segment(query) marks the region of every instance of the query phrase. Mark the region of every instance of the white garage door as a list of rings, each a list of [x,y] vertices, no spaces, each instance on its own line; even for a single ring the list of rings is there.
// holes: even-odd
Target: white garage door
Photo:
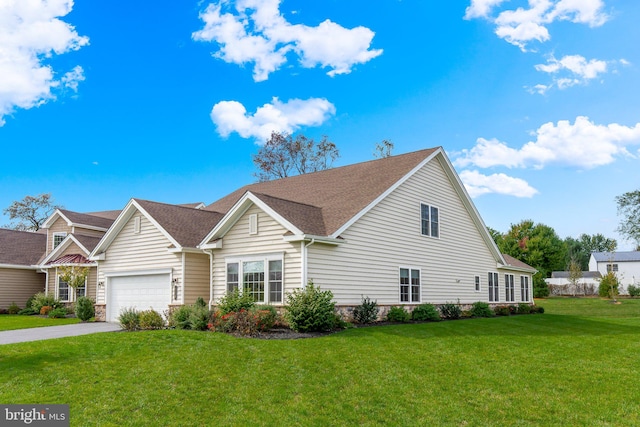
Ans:
[[[151,275],[119,276],[109,278],[107,293],[107,321],[112,322],[117,322],[121,309],[133,307],[140,311],[152,308],[161,314],[167,309],[170,302],[170,278],[169,274],[155,274]]]

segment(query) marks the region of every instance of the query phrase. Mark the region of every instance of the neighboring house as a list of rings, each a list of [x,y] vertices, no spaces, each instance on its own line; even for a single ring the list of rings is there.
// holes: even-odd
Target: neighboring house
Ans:
[[[344,309],[360,304],[363,297],[369,297],[385,308],[402,304],[410,309],[417,304],[453,302],[467,305],[480,300],[491,304],[532,303],[532,275],[536,270],[514,258],[501,254],[442,148],[434,148],[353,165],[246,186],[200,210],[132,199],[89,257],[99,263],[97,307],[105,306],[103,319],[115,321],[122,307],[152,308],[162,312],[174,305],[189,304],[201,296],[213,304],[233,289],[250,292],[256,302],[280,306],[286,303],[286,294],[312,281],[323,289],[332,291],[337,305]]]
[[[640,251],[629,251],[625,252],[595,252],[591,254],[589,265],[590,271],[599,271],[603,277],[611,270],[615,273],[624,289],[620,290],[623,294],[627,287],[632,284],[636,286],[640,285]]]
[[[40,273],[36,265],[41,258],[45,249],[47,236],[43,233],[39,233],[0,229],[0,308],[5,309],[14,302],[21,308],[24,308],[27,300],[33,295],[39,292],[43,292],[45,288],[45,275]]]
[[[598,294],[599,283],[602,276],[599,271],[583,271],[579,280],[577,281],[575,290],[571,284],[569,271],[553,271],[550,278],[545,279],[550,291],[550,295],[589,295]]]
[[[38,264],[40,270],[46,274],[45,292],[66,303],[73,303],[80,295],[95,298],[97,285],[97,263],[88,260],[89,255],[114,221],[114,218],[120,211],[112,211],[89,213],[80,213],[62,209],[58,209],[43,223],[42,228],[46,233],[46,248],[44,254]],[[73,265],[88,268],[88,274],[85,286],[74,289],[60,278],[60,267]]]

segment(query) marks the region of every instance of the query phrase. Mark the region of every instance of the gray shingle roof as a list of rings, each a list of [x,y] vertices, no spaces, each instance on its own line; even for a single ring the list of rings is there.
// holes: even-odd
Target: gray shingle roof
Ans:
[[[582,278],[586,279],[593,278],[600,278],[602,277],[600,272],[596,271],[583,271],[582,274]],[[563,278],[568,279],[570,274],[570,272],[566,271],[553,271],[551,274],[551,278]]]
[[[503,258],[504,258],[506,263],[511,266],[514,267],[535,270],[534,268],[523,262],[507,254],[502,254]]]
[[[640,251],[629,251],[625,252],[593,252],[592,254],[597,262],[611,262],[609,261],[618,262],[629,262],[640,261]]]
[[[0,229],[0,264],[29,266],[37,264],[45,251],[47,234],[11,230],[5,229]]]
[[[107,218],[93,214],[87,214],[81,213],[65,210],[60,209],[60,212],[68,219],[73,223],[102,228],[108,229],[113,223],[114,219]]]
[[[228,212],[245,193],[250,191],[288,220],[305,234],[331,235],[436,151],[437,147],[357,164],[265,182],[245,186],[207,206],[206,210],[224,213]]]

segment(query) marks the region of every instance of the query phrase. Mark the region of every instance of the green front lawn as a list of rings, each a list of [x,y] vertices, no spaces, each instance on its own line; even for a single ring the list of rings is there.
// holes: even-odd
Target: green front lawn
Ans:
[[[0,331],[23,329],[48,326],[52,326],[68,324],[79,323],[79,319],[75,318],[68,318],[60,319],[37,316],[11,315],[0,315]]]
[[[549,310],[545,314],[352,329],[320,338],[286,341],[237,338],[217,333],[183,331],[121,332],[0,346],[0,403],[70,403],[72,426],[164,425],[168,426],[255,425],[327,426],[332,425],[553,426],[640,426],[640,318],[640,300],[625,300],[617,306],[602,300],[554,299],[538,302]]]

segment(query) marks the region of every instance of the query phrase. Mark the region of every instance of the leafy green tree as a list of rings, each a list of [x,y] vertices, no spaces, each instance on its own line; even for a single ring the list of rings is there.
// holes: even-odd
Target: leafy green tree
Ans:
[[[339,151],[334,143],[328,140],[326,135],[318,142],[303,135],[297,135],[295,140],[292,135],[286,133],[272,132],[271,136],[253,157],[253,162],[258,171],[255,175],[260,182],[268,181],[274,179],[284,178],[289,176],[314,172],[331,168],[333,163],[339,156]]]
[[[636,245],[640,246],[640,190],[637,190],[628,192],[616,197],[617,206],[618,210],[618,214],[624,216],[617,230],[619,232],[625,236],[630,240],[635,241]]]
[[[9,216],[10,220],[18,220],[8,225],[7,228],[24,231],[38,231],[47,218],[57,209],[63,207],[55,204],[50,193],[44,193],[37,196],[26,196],[21,200],[12,202],[10,206],[3,210],[4,214]]]
[[[551,271],[565,270],[567,249],[563,241],[559,238],[554,229],[544,224],[536,224],[531,220],[524,220],[517,224],[512,224],[510,229],[498,244],[499,249],[504,253],[514,257],[539,270],[533,277],[534,295],[539,297],[548,295],[548,288],[544,279],[550,277]]]
[[[583,233],[576,239],[568,236],[564,241],[567,248],[567,267],[573,259],[578,262],[582,271],[587,271],[591,252],[604,252],[608,251],[612,244],[617,244],[615,239],[608,238],[601,234],[588,235]]]

